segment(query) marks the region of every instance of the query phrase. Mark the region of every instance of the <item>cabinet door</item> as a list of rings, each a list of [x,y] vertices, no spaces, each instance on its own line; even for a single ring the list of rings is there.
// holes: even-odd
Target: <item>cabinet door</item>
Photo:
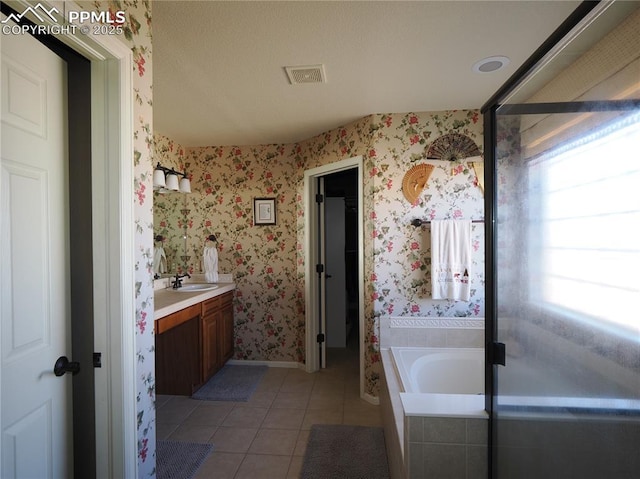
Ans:
[[[225,362],[233,356],[234,348],[234,325],[233,312],[232,293],[228,293],[222,298],[221,315],[221,348],[223,363]]]
[[[199,313],[199,307],[191,307],[161,319],[156,326],[155,346],[156,350],[155,358],[156,370],[156,394],[191,395],[200,385],[201,380],[200,363],[200,352],[197,346],[200,342]]]
[[[218,331],[220,319],[220,312],[216,311],[202,318],[202,381],[205,382],[221,367],[221,356],[218,344]]]

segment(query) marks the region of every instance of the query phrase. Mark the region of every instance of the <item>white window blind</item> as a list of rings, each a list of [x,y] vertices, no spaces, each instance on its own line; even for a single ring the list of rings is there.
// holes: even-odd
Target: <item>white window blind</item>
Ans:
[[[531,164],[529,184],[531,213],[529,250],[530,268],[533,273],[530,288],[532,300],[544,306],[562,310],[571,316],[608,326],[640,333],[640,194],[640,114],[637,113],[586,136],[571,144],[562,146],[541,156]]]

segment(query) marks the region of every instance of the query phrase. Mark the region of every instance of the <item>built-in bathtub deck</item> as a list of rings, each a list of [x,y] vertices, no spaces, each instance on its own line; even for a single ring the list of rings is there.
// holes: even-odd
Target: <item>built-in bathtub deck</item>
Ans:
[[[393,479],[433,477],[457,477],[467,479],[486,478],[488,469],[487,448],[488,415],[484,409],[484,394],[476,394],[477,386],[471,385],[468,394],[403,392],[408,388],[401,383],[412,380],[411,364],[402,364],[399,368],[390,349],[383,349],[381,354],[384,374],[380,396],[391,475]],[[455,355],[455,349],[444,349],[424,348],[425,354]],[[420,354],[416,354],[417,348],[412,348],[412,360],[420,361]],[[455,371],[446,373],[455,378]],[[403,369],[403,379],[398,370]],[[401,355],[401,347],[395,354]],[[413,385],[415,391],[421,387]]]

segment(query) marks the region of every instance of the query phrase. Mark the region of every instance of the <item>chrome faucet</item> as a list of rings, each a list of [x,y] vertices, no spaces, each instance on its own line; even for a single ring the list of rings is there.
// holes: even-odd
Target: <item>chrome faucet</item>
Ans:
[[[181,287],[182,287],[182,279],[186,277],[191,278],[191,276],[187,273],[186,272],[183,276],[177,273],[173,282],[172,280],[172,285],[173,289],[177,289]]]

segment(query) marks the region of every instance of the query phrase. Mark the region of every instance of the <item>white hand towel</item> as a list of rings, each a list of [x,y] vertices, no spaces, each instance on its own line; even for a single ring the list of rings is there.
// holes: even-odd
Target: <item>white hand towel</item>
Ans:
[[[156,246],[154,249],[154,262],[153,264],[154,274],[163,274],[167,272],[167,261],[164,249],[160,246]]]
[[[469,301],[470,295],[469,277],[471,265],[471,221],[441,220],[443,221],[431,221],[431,267],[432,299],[445,299]]]
[[[205,281],[209,283],[218,283],[218,255],[216,247],[208,244],[204,248],[203,259],[203,263],[205,274]]]

